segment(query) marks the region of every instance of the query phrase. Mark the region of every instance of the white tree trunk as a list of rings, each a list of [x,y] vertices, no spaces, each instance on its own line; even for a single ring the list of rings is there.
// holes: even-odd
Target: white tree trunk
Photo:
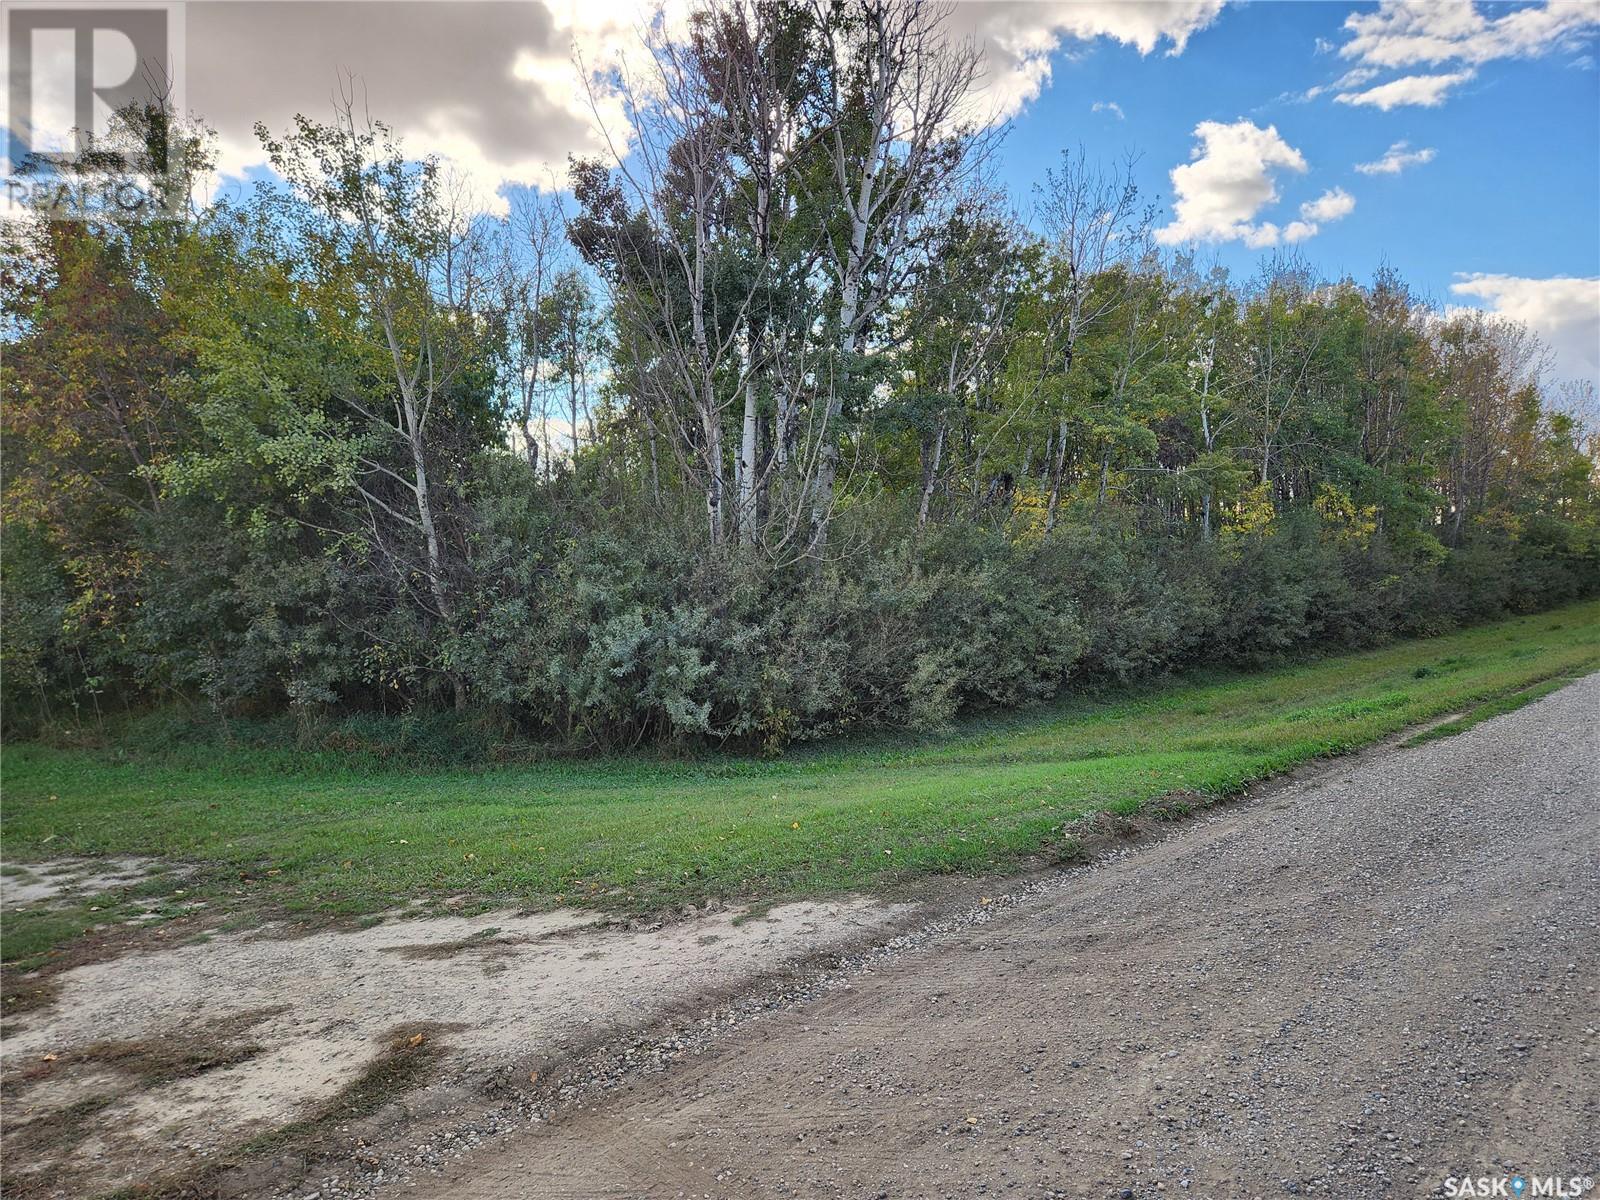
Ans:
[[[738,466],[739,508],[738,517],[739,537],[742,545],[752,547],[756,544],[757,520],[757,471],[758,441],[758,398],[753,374],[747,374],[744,390],[744,407],[741,444]]]

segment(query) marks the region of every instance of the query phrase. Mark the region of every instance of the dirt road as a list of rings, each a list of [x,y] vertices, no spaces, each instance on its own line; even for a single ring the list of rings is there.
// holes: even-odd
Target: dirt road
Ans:
[[[1364,758],[1200,822],[1152,846],[1083,872],[989,922],[925,944],[824,995],[722,1039],[703,1055],[528,1132],[506,1135],[404,1194],[454,1200],[578,1197],[824,1197],[1429,1195],[1449,1176],[1600,1175],[1600,675],[1457,737]]]

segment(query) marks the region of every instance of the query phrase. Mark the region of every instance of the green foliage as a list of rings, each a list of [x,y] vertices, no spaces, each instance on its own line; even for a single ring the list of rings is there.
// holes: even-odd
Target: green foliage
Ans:
[[[392,719],[402,748],[446,705],[515,742],[552,747],[722,744],[764,750],[870,727],[943,728],[967,713],[1037,704],[1082,688],[1386,642],[1579,600],[1600,591],[1600,500],[1593,435],[1539,390],[1537,347],[1522,329],[1480,316],[1429,317],[1394,275],[1325,285],[1293,262],[1271,262],[1245,286],[1111,242],[1091,272],[1063,238],[1020,229],[993,196],[940,191],[941,148],[926,164],[895,245],[894,286],[840,343],[840,284],[815,256],[849,232],[823,157],[792,163],[764,256],[751,233],[761,154],[745,145],[717,158],[704,277],[672,267],[691,198],[676,174],[641,208],[603,166],[578,164],[573,237],[587,272],[543,241],[538,275],[523,274],[518,228],[453,211],[434,163],[410,161],[383,129],[302,121],[266,145],[287,184],[164,226],[45,225],[6,237],[17,318],[5,327],[3,630],[6,731],[82,736],[124,709],[198,702],[217,728],[281,716],[280,733]],[[778,108],[806,97],[806,13],[787,11],[772,35],[797,73]],[[701,54],[745,72],[754,46],[723,45],[706,29]],[[719,351],[692,351],[694,299]]]
[[[180,887],[218,913],[289,912],[354,915],[463,894],[482,904],[592,905],[635,910],[721,897],[777,897],[876,888],[927,872],[987,872],[1013,865],[1021,855],[1061,851],[1073,820],[1103,810],[1129,812],[1174,793],[1222,797],[1264,776],[1451,714],[1501,711],[1550,682],[1600,668],[1600,605],[1593,604],[1253,675],[1204,674],[1095,699],[1078,697],[1041,712],[958,722],[935,739],[896,735],[799,748],[778,762],[727,755],[601,755],[473,770],[417,770],[419,765],[482,762],[507,732],[484,718],[439,712],[384,719],[364,716],[302,726],[287,750],[282,718],[218,722],[212,714],[162,714],[131,724],[116,752],[15,744],[5,747],[7,855],[20,863],[67,855],[150,854],[191,868],[150,882],[138,907],[115,895],[95,900],[100,922],[147,909],[157,895]],[[33,954],[78,934],[89,923],[40,909],[7,915],[7,954]]]

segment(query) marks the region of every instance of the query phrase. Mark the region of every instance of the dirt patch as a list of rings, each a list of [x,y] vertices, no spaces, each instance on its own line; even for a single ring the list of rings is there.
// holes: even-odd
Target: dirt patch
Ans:
[[[78,1145],[94,1131],[100,1114],[115,1101],[115,1096],[107,1094],[96,1094],[64,1105],[44,1115],[9,1126],[6,1135],[7,1155],[15,1162],[18,1157],[30,1158],[53,1157],[64,1149]],[[15,1171],[7,1171],[8,1192],[13,1186],[26,1188],[26,1183],[18,1183]],[[10,1192],[14,1195],[27,1195],[23,1192]]]
[[[385,952],[416,961],[435,961],[467,954],[476,954],[487,960],[504,957],[542,940],[580,935],[583,931],[604,929],[610,922],[596,921],[574,926],[564,925],[532,934],[509,933],[496,926],[490,926],[477,930],[470,936],[452,941],[390,946],[384,947]],[[599,951],[586,951],[585,958],[601,957]]]
[[[85,914],[81,905],[67,909],[79,913],[84,923],[80,934],[39,954],[0,964],[0,1010],[6,1040],[28,1027],[60,999],[62,976],[87,964],[113,960],[128,954],[159,952],[173,947],[202,941],[227,922],[227,913],[200,901],[185,904],[172,915],[155,921],[127,915],[126,910],[105,913],[108,919],[102,922],[92,908]],[[15,924],[6,925],[7,950],[14,949]]]
[[[643,1027],[701,996],[775,970],[796,959],[871,938],[905,917],[911,906],[850,899],[780,905],[752,918],[737,908],[653,927],[596,924],[593,914],[571,911],[391,920],[373,927],[282,937],[280,928],[214,935],[203,944],[167,945],[54,971],[55,1002],[35,1009],[23,1029],[8,1022],[5,1039],[7,1135],[26,1129],[27,1155],[8,1155],[7,1195],[73,1198],[161,1180],[177,1194],[217,1195],[219,1172],[275,1171],[291,1180],[318,1129],[403,1103],[411,1116],[451,1103],[488,1080],[525,1079],[619,1029]]]
[[[135,948],[165,944],[175,938],[191,937],[203,927],[220,923],[224,915],[209,911],[206,902],[187,893],[196,869],[140,856],[69,858],[34,864],[0,863],[0,913],[6,928],[6,961],[0,967],[0,1008],[10,1033],[21,1027],[17,1019],[49,1006],[58,996],[55,974],[88,961],[114,957]]]
[[[155,859],[131,856],[118,857],[61,859],[47,864],[27,865],[8,863],[0,867],[0,910],[8,912],[31,906],[62,906],[99,894],[138,885],[158,876],[171,874],[171,868]]]
[[[0,999],[5,1017],[9,1019],[47,1008],[56,1003],[59,997],[59,984],[52,978],[34,976],[25,980],[19,977],[14,984],[7,973],[0,988]]]
[[[9,1063],[3,1086],[8,1094],[31,1089],[37,1094],[42,1084],[87,1067],[108,1067],[143,1088],[197,1076],[214,1069],[238,1064],[262,1052],[259,1044],[243,1039],[255,1027],[287,1010],[287,1004],[274,1007],[245,1011],[215,1020],[173,1027],[146,1038],[96,1041],[62,1052],[50,1051],[16,1068]]]
[[[253,1137],[215,1156],[207,1156],[175,1169],[168,1166],[104,1196],[106,1200],[183,1200],[228,1196],[290,1178],[316,1158],[320,1144],[333,1124],[363,1119],[408,1093],[438,1068],[448,1035],[463,1028],[457,1023],[409,1022],[392,1028],[375,1040],[373,1059],[339,1092],[298,1120]],[[105,1145],[108,1115],[119,1096],[95,1093],[7,1130],[7,1147],[13,1156],[6,1180],[7,1195],[22,1200],[51,1196],[86,1195],[96,1191],[97,1173],[79,1150]],[[165,1082],[176,1068],[194,1075],[223,1064],[216,1050],[203,1061],[142,1046],[131,1050],[114,1043],[100,1054],[118,1068],[129,1068],[151,1082]],[[214,1025],[208,1033],[214,1039],[264,1019],[265,1014]],[[94,1057],[92,1046],[74,1057],[84,1062]],[[16,1155],[24,1155],[24,1170],[15,1170]]]
[[[116,1107],[132,1102],[144,1091],[239,1064],[261,1053],[263,1046],[249,1038],[250,1031],[281,1012],[282,1008],[247,1011],[214,1021],[174,1026],[144,1039],[95,1041],[63,1051],[27,1056],[8,1053],[3,1085],[7,1114],[7,1195],[21,1197],[92,1193],[95,1176],[93,1162],[115,1138]]]

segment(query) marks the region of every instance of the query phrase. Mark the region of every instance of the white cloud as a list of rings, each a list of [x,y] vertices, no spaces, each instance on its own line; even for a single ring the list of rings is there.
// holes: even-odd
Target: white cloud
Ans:
[[[1360,87],[1378,77],[1381,73],[1377,68],[1367,67],[1354,67],[1347,71],[1330,85],[1332,89],[1343,89]]]
[[[1356,205],[1355,197],[1343,189],[1337,187],[1327,191],[1315,200],[1300,205],[1300,212],[1303,218],[1317,222],[1332,222],[1343,218],[1353,211]]]
[[[1165,44],[1169,55],[1181,54],[1191,36],[1211,24],[1223,8],[1224,0],[1000,0],[982,3],[952,4],[947,30],[955,37],[971,37],[985,55],[986,75],[980,110],[999,120],[1011,117],[1039,95],[1051,76],[1051,57],[1068,41],[1089,42],[1105,38],[1149,55]]]
[[[1561,277],[1538,279],[1495,274],[1462,274],[1450,290],[1457,295],[1480,299],[1489,311],[1517,320],[1531,328],[1554,353],[1554,372],[1558,378],[1600,381],[1600,278]]]
[[[1343,24],[1349,37],[1338,53],[1367,65],[1394,69],[1446,63],[1477,65],[1504,58],[1531,57],[1581,45],[1600,23],[1600,4],[1593,0],[1547,0],[1544,4],[1515,9],[1491,19],[1470,0],[1384,0],[1376,10],[1352,13]]]
[[[1437,156],[1434,148],[1422,148],[1412,152],[1407,141],[1401,140],[1392,144],[1382,157],[1374,161],[1356,164],[1354,168],[1357,172],[1366,175],[1398,175],[1408,167],[1430,163]]]
[[[538,186],[564,182],[568,155],[607,155],[605,130],[625,149],[632,132],[615,85],[624,75],[642,83],[640,33],[655,24],[681,38],[693,0],[401,0],[276,2],[268,0],[190,5],[187,15],[187,90],[190,107],[218,132],[219,173],[239,179],[266,160],[251,129],[258,119],[276,133],[287,129],[297,114],[329,120],[342,77],[354,76],[358,104],[394,128],[410,153],[444,156],[490,208],[505,208],[496,191],[506,183]],[[1143,53],[1180,53],[1192,35],[1214,21],[1225,0],[1007,0],[952,5],[944,30],[950,39],[972,38],[984,55],[982,92],[969,107],[987,121],[1013,116],[1049,82],[1052,56],[1072,41],[1112,40]]]
[[[187,98],[190,109],[218,131],[219,171],[237,178],[265,161],[251,127],[258,119],[276,134],[288,128],[297,114],[329,121],[339,89],[353,86],[357,108],[392,126],[410,153],[443,156],[488,208],[504,208],[495,191],[506,183],[536,186],[564,182],[568,154],[605,154],[600,121],[625,143],[629,133],[623,104],[599,73],[618,70],[637,49],[642,25],[674,19],[664,0],[537,0],[517,4],[480,0],[441,2],[293,3],[243,1],[191,5],[187,12]],[[576,59],[599,81],[593,102]]]
[[[1114,115],[1120,120],[1125,119],[1125,113],[1119,104],[1114,101],[1096,102],[1091,105],[1091,111],[1097,113],[1108,112]]]
[[[1283,241],[1293,244],[1306,240],[1319,233],[1322,225],[1342,219],[1356,208],[1356,199],[1344,189],[1336,187],[1325,192],[1315,200],[1300,204],[1299,210],[1301,219],[1290,223],[1283,231]]]
[[[1280,236],[1280,230],[1276,224],[1269,222],[1264,222],[1258,225],[1246,227],[1242,237],[1246,246],[1257,249],[1271,247],[1278,243]]]
[[[1377,8],[1350,13],[1343,25],[1346,40],[1338,48],[1339,55],[1356,63],[1338,82],[1309,89],[1306,99],[1334,91],[1339,102],[1388,110],[1404,105],[1439,106],[1455,87],[1475,77],[1478,68],[1495,60],[1538,57],[1561,51],[1580,52],[1600,28],[1600,0],[1552,0],[1507,11],[1497,4],[1498,16],[1489,16],[1471,0],[1382,0]],[[1454,69],[1404,75],[1373,87],[1365,87],[1383,73],[1446,65]],[[1319,49],[1334,48],[1319,42]]]
[[[1327,92],[1355,88],[1359,87],[1378,77],[1381,73],[1378,69],[1366,67],[1353,67],[1330,84],[1314,86],[1304,93],[1304,100],[1312,100]]]
[[[1253,247],[1275,245],[1281,233],[1275,224],[1253,222],[1258,212],[1278,199],[1273,173],[1278,167],[1303,174],[1308,168],[1300,152],[1286,143],[1273,126],[1262,129],[1246,118],[1230,124],[1208,121],[1197,124],[1194,133],[1198,140],[1189,162],[1173,168],[1169,173],[1174,193],[1174,221],[1155,232],[1156,239],[1166,245],[1190,241],[1221,241],[1240,240]]]
[[[1442,103],[1451,89],[1474,78],[1475,72],[1470,70],[1444,74],[1405,76],[1360,92],[1341,92],[1335,98],[1337,102],[1353,105],[1376,107],[1383,111],[1407,105],[1434,107]]]

